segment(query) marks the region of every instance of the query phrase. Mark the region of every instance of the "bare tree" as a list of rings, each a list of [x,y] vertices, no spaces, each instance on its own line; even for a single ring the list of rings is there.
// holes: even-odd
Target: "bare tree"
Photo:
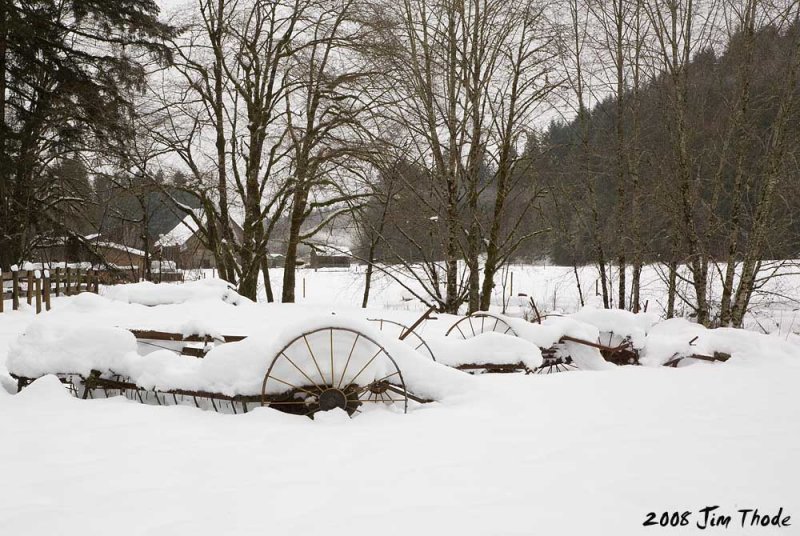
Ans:
[[[407,184],[417,195],[440,249],[436,254],[406,231],[408,242],[416,245],[419,256],[423,257],[429,292],[443,311],[456,312],[465,299],[470,311],[488,307],[496,273],[529,234],[520,225],[529,206],[520,212],[508,209],[509,193],[531,177],[522,163],[529,127],[540,106],[555,84],[548,79],[553,54],[552,35],[543,2],[486,0],[425,2],[406,0],[399,4],[380,3],[381,39],[375,52],[376,62],[385,72],[396,103],[383,112],[396,127],[406,156],[428,175],[425,184]],[[440,271],[444,276],[444,293],[439,292]],[[441,255],[441,271],[436,261],[430,254]]]

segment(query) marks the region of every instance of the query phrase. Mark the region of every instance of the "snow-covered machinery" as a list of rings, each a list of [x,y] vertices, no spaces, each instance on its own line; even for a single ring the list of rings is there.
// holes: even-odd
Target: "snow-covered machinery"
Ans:
[[[576,369],[571,356],[564,349],[560,343],[540,350],[541,358],[540,364],[536,366],[530,366],[525,361],[468,363],[460,364],[456,368],[472,373],[508,373],[519,372],[527,374],[547,374]],[[446,332],[446,336],[467,340],[489,333],[518,338],[522,338],[519,325],[515,330],[513,323],[518,320],[487,312],[479,311],[462,318],[455,322]]]
[[[272,359],[263,380],[261,392],[261,404],[290,413],[298,413],[310,416],[319,411],[327,411],[338,408],[352,415],[361,411],[360,407],[366,404],[394,405],[406,412],[410,400],[420,403],[428,402],[408,392],[401,369],[385,347],[370,337],[356,330],[342,327],[317,328],[299,335],[286,344]]]
[[[416,327],[410,327],[402,323],[393,320],[385,319],[367,319],[376,325],[380,331],[405,342],[415,350],[424,355],[430,357],[434,362],[436,359],[434,353],[428,343],[424,340],[422,336],[415,331]]]
[[[349,322],[329,319],[330,323],[311,322],[304,325],[308,328],[286,330],[272,337],[218,337],[217,345],[207,352],[183,345],[207,337],[164,332],[128,330],[110,327],[87,330],[86,335],[104,343],[87,343],[82,351],[73,349],[67,355],[32,337],[22,337],[9,366],[20,390],[44,374],[56,374],[78,398],[105,398],[120,395],[143,403],[157,405],[189,405],[224,413],[245,413],[256,406],[267,406],[288,413],[313,417],[317,412],[340,409],[352,416],[371,406],[381,405],[405,413],[410,405],[431,402],[429,398],[413,394],[408,387],[400,362],[413,369],[411,376],[424,384],[420,391],[430,394],[429,379],[447,371],[400,342],[385,340],[366,323],[363,330]],[[145,338],[173,344],[142,355],[133,332],[139,336],[139,345]],[[57,332],[50,339],[59,339]]]

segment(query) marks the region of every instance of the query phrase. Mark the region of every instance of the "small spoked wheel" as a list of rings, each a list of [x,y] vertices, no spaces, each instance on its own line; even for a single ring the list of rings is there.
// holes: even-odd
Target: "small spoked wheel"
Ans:
[[[339,409],[353,415],[361,412],[366,405],[382,404],[395,407],[406,413],[408,406],[408,396],[402,374],[396,362],[379,343],[357,331],[345,328],[328,327],[302,334],[295,338],[272,358],[262,384],[262,404],[289,413],[313,417],[318,412]]]
[[[612,331],[601,332],[598,337],[598,344],[604,348],[600,348],[601,356],[607,361],[619,365],[639,365],[639,353],[634,347],[631,337],[618,335]]]
[[[578,366],[574,364],[572,357],[567,355],[565,356],[545,357],[542,364],[531,372],[535,374],[549,374],[574,370],[578,370]]]
[[[514,336],[518,336],[515,330],[501,317],[485,312],[478,312],[470,315],[459,320],[448,329],[445,336],[453,336],[465,339],[489,332],[494,332]]]
[[[404,342],[423,355],[431,358],[434,362],[436,360],[432,350],[424,339],[414,331],[410,331],[408,326],[396,321],[384,319],[367,319],[371,322],[376,324],[378,329],[398,339],[402,336]]]

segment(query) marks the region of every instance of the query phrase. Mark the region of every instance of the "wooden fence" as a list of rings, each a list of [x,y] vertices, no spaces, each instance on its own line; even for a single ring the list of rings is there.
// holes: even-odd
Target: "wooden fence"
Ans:
[[[21,300],[25,300],[28,305],[35,305],[36,313],[51,309],[51,296],[72,295],[87,291],[97,293],[101,282],[105,283],[105,273],[90,269],[84,271],[79,268],[57,268],[51,272],[47,270],[35,270],[4,272],[0,272],[0,285],[3,289],[0,293],[0,314],[4,311],[6,300],[10,300],[12,310],[19,310]]]

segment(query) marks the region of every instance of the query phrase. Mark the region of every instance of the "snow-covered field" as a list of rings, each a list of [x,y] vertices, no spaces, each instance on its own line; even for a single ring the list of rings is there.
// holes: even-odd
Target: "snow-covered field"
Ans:
[[[211,281],[182,285],[130,285],[103,289],[103,294],[54,299],[53,311],[36,317],[28,310],[0,314],[0,408],[0,535],[38,534],[361,534],[640,534],[653,533],[700,534],[707,505],[732,518],[725,534],[795,534],[800,522],[800,346],[792,328],[790,300],[764,309],[758,323],[773,322],[770,336],[753,331],[705,330],[682,319],[661,323],[654,308],[649,315],[608,314],[589,308],[571,316],[550,318],[541,325],[507,317],[520,337],[494,333],[463,341],[443,336],[458,317],[439,315],[420,330],[441,363],[475,362],[489,354],[496,360],[541,362],[537,350],[565,334],[590,338],[610,329],[631,335],[646,367],[615,367],[589,351],[580,356],[582,371],[545,375],[468,375],[423,357],[366,322],[367,317],[412,322],[424,307],[398,286],[379,279],[369,310],[359,310],[361,284],[358,272],[304,272],[307,296],[296,305],[252,304]],[[260,407],[244,415],[224,415],[184,406],[151,407],[122,398],[78,401],[52,376],[45,376],[18,394],[5,369],[60,372],[77,364],[125,368],[126,373],[154,387],[209,385],[234,394],[252,388],[238,371],[256,370],[259,387],[270,352],[300,326],[324,323],[326,318],[344,326],[356,326],[381,340],[408,372],[407,382],[437,402],[410,407],[408,414],[378,404],[351,419],[341,410],[317,414],[313,420]],[[142,348],[118,327],[249,336],[245,341],[218,346],[203,361]],[[514,289],[566,313],[577,311],[571,269],[516,267]],[[675,353],[712,353],[717,351],[733,355],[726,363],[691,362],[675,369],[658,366]],[[760,514],[791,516],[789,528],[741,526],[739,509],[757,509]],[[648,512],[688,512],[688,525],[678,528],[644,527]],[[506,310],[513,317],[524,314],[523,299],[515,299]],[[653,284],[652,303],[661,299]],[[586,288],[595,285],[586,271]]]

